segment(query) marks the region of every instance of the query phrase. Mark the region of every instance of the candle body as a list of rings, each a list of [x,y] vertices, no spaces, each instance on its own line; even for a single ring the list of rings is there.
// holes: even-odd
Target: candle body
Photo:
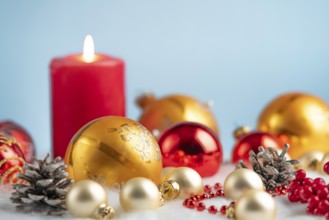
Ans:
[[[124,61],[105,55],[96,55],[95,61],[88,63],[84,62],[79,55],[65,56],[67,57],[53,59],[50,65],[51,73],[52,116],[52,137],[53,155],[64,157],[68,144],[75,133],[85,124],[97,118],[110,115],[124,116],[125,114]]]

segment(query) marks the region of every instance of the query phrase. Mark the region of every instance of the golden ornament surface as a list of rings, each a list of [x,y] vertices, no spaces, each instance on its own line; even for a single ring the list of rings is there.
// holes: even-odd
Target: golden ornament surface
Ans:
[[[78,131],[72,139],[66,152],[65,159],[68,169],[69,177],[77,181],[86,179],[90,179],[98,182],[102,185],[114,188],[119,188],[128,180],[135,177],[145,177],[150,179],[158,185],[161,181],[161,176],[162,166],[161,153],[158,145],[151,133],[140,124],[128,118],[115,116],[109,116],[97,119],[87,124]]]
[[[68,210],[73,216],[82,218],[93,217],[102,218],[106,217],[110,218],[113,217],[114,213],[113,209],[107,205],[107,193],[101,185],[94,181],[89,180],[85,180],[74,184],[67,193],[66,198],[66,206]],[[107,209],[109,215],[104,215],[104,210]]]
[[[327,164],[325,163],[329,161],[329,153],[325,153],[327,154],[324,154],[321,160],[317,163],[316,168],[317,171],[322,174],[326,174],[325,173],[323,169],[325,164]]]
[[[258,129],[264,132],[268,132],[276,135],[284,141],[289,143],[291,147],[288,154],[294,159],[301,157],[304,154],[313,151],[320,151],[324,153],[329,152],[329,109],[327,103],[315,96],[302,93],[287,93],[275,99],[269,104],[266,107],[260,115],[258,122]]]
[[[120,202],[121,206],[125,211],[140,210],[146,210],[158,208],[160,206],[161,196],[156,185],[153,182],[146,178],[140,177],[135,178],[131,179],[124,184],[120,192]]]
[[[276,204],[272,196],[266,192],[262,191],[252,190],[250,190],[246,192],[237,200],[235,207],[235,214],[236,220],[274,220],[276,216],[277,212]]]
[[[180,188],[178,183],[172,180],[170,180],[163,182],[159,187],[159,191],[164,199],[167,200],[172,200],[178,197],[180,193]]]
[[[318,163],[321,162],[322,159],[324,155],[322,152],[318,151],[314,151],[303,154],[299,159],[299,164],[298,168],[300,168],[306,170],[316,170],[317,166]]]
[[[189,197],[192,195],[198,195],[202,193],[204,188],[203,181],[201,177],[194,169],[187,167],[181,167],[173,169],[171,172],[170,171],[166,177],[165,181],[169,181],[170,180],[175,182],[178,183],[180,190],[179,198],[180,198],[184,199]]]
[[[224,185],[224,189],[225,197],[234,200],[238,199],[239,197],[247,191],[252,189],[259,190],[264,190],[265,188],[263,183],[259,175],[255,172],[249,169],[241,168],[235,170],[228,175],[225,180]]]
[[[158,139],[164,131],[176,123],[188,121],[191,122],[196,122],[204,125],[208,127],[218,136],[219,132],[215,117],[211,110],[210,104],[200,102],[200,101],[192,97],[183,95],[171,95],[158,99],[157,99],[151,94],[147,94],[137,98],[136,103],[141,107],[143,111],[138,121],[142,124],[156,136]]]

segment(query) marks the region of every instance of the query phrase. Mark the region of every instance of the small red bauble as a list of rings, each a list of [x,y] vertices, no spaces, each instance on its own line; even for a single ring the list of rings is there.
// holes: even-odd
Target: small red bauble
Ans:
[[[202,124],[191,122],[184,122],[173,126],[163,133],[159,139],[159,143],[163,158],[162,159],[164,167],[177,167],[186,166],[194,169],[203,177],[211,176],[215,174],[219,168],[222,162],[223,150],[221,145],[215,134],[208,128]]]
[[[8,138],[4,136],[0,136],[0,185],[17,183],[18,179],[17,180],[16,174],[19,172],[23,172],[22,166],[23,166],[25,162],[23,153],[20,148],[18,144],[13,140],[9,139]]]
[[[271,147],[277,149],[281,149],[284,145],[279,138],[275,137],[275,136],[268,133],[255,131],[254,132],[250,132],[244,135],[238,139],[233,149],[232,156],[232,162],[235,164],[239,162],[239,160],[243,160],[245,163],[249,164],[249,151],[252,150],[257,154],[260,151],[258,150],[259,146],[263,146],[264,148]]]
[[[33,159],[35,155],[35,150],[33,142],[31,137],[24,128],[23,128],[19,125],[13,122],[9,121],[3,121],[5,122],[0,122],[0,134],[12,139],[16,140],[17,143],[24,155],[27,162],[29,163],[33,162]]]

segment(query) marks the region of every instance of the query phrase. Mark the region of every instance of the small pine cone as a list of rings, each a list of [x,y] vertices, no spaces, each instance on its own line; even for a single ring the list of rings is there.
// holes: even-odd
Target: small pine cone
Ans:
[[[289,186],[290,181],[294,179],[295,170],[294,166],[300,162],[297,160],[286,160],[285,156],[289,147],[287,143],[280,154],[274,149],[270,147],[265,150],[264,148],[260,146],[258,155],[252,150],[249,152],[250,158],[249,156],[249,161],[252,168],[261,178],[266,188],[266,190],[271,191],[275,190],[278,186]],[[236,168],[248,168],[246,164],[241,160]]]
[[[66,167],[60,157],[58,157],[53,160],[47,155],[44,160],[35,160],[33,164],[25,163],[23,167],[24,173],[19,173],[18,178],[22,180],[26,184],[13,184],[14,191],[11,196],[11,201],[16,204],[17,211],[28,213],[34,212],[46,215],[61,215],[66,211],[65,203],[65,199],[68,187],[73,183],[73,180],[67,178],[68,175],[66,171]]]

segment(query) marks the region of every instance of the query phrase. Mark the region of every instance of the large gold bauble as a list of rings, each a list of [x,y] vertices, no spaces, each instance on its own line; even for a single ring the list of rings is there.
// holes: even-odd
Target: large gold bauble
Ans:
[[[154,209],[160,206],[161,196],[157,186],[153,182],[148,179],[140,177],[136,177],[126,182],[120,192],[120,202],[121,206],[125,211],[138,210],[145,210]]]
[[[258,123],[258,129],[262,131],[271,133],[278,136],[284,140],[290,143],[291,147],[288,153],[294,160],[300,157],[304,154],[313,151],[320,151],[324,153],[329,151],[329,107],[324,101],[317,97],[312,95],[301,93],[287,93],[275,99],[264,109],[259,118]]]
[[[70,143],[65,156],[65,162],[68,166],[69,177],[77,181],[88,179],[94,180],[105,186],[119,188],[125,182],[134,177],[145,177],[150,179],[157,184],[161,183],[162,162],[159,147],[155,139],[148,130],[138,123],[125,117],[109,116],[97,119],[87,124],[78,131],[73,138]]]
[[[175,182],[178,183],[180,191],[179,198],[180,198],[184,199],[189,197],[192,195],[198,195],[202,193],[204,188],[203,181],[200,175],[194,169],[187,167],[180,167],[178,168],[172,169],[165,177],[164,181],[168,181],[170,180]]]
[[[101,205],[107,205],[107,193],[101,185],[94,181],[89,180],[85,180],[74,184],[67,193],[66,198],[66,206],[69,212],[76,217],[86,218],[89,217],[94,217],[94,216]]]
[[[196,122],[204,125],[208,127],[217,135],[219,135],[219,132],[215,117],[211,111],[211,107],[207,103],[203,103],[196,99],[192,97],[183,95],[172,95],[164,97],[160,99],[156,99],[153,94],[147,94],[142,96],[137,99],[137,104],[141,107],[143,111],[139,121],[142,124],[156,136],[158,139],[164,131],[173,125],[177,123],[187,121],[192,122]]]
[[[225,197],[234,200],[238,199],[239,197],[247,191],[252,189],[257,190],[264,190],[264,185],[261,179],[258,174],[251,170],[249,169],[241,168],[236,170],[235,170],[228,175],[225,180],[224,185],[224,189]]]
[[[238,200],[235,206],[235,214],[236,220],[274,220],[276,216],[277,211],[276,204],[272,196],[266,192],[262,191],[252,190],[245,192]]]

